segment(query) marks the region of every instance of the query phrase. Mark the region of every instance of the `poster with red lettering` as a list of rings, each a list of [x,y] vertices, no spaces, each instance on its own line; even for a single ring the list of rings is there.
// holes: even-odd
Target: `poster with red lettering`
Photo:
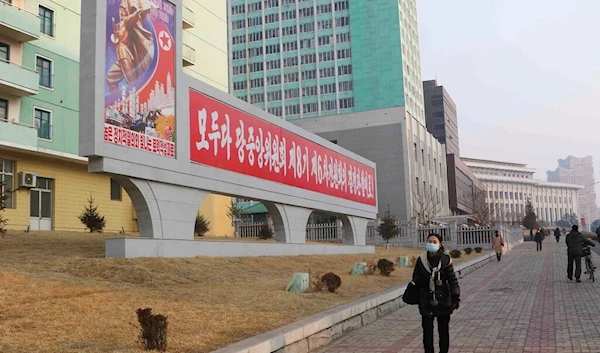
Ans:
[[[223,103],[196,91],[189,90],[190,116],[190,154],[192,162],[230,171],[357,202],[372,206],[376,205],[375,169],[359,162],[282,128]]]
[[[175,6],[167,0],[107,0],[105,88],[104,131],[104,141],[169,157],[175,157],[175,140],[174,136],[175,124]]]

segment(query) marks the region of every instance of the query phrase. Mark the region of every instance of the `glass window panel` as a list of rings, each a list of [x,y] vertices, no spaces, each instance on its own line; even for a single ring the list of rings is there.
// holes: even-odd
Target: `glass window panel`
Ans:
[[[30,216],[33,217],[39,217],[39,201],[40,203],[39,197],[40,192],[39,191],[31,190],[30,193]]]
[[[41,213],[43,218],[51,218],[52,208],[52,193],[50,192],[41,192]]]

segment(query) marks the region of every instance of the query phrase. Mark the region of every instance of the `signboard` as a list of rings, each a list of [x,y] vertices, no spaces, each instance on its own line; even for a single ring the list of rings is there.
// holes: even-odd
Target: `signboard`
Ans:
[[[198,163],[230,171],[353,201],[372,206],[376,205],[375,171],[374,169],[273,124],[232,107],[191,89],[189,93],[190,117],[190,157],[192,162]]]
[[[106,51],[104,99],[104,141],[146,151],[164,156],[175,157],[175,141],[174,137],[175,123],[175,6],[167,0],[106,0]]]

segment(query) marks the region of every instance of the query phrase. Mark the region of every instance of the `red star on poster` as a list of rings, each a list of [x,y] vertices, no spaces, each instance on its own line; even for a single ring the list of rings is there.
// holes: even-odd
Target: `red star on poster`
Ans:
[[[160,31],[158,39],[159,39],[159,43],[161,47],[164,51],[168,51],[171,49],[172,45],[172,43],[170,35],[165,31]]]

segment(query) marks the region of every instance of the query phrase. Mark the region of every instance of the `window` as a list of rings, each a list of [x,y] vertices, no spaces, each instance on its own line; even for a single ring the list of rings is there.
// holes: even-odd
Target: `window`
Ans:
[[[316,61],[316,54],[306,54],[301,56],[301,64],[308,64],[315,63]]]
[[[40,19],[40,32],[49,36],[54,37],[54,11],[53,11],[39,4],[39,10],[38,14]]]
[[[434,99],[430,102],[432,102],[432,106],[442,106],[443,104],[443,100],[441,99]]]
[[[0,61],[9,61],[10,59],[10,46],[4,43],[0,42]]]
[[[111,178],[110,179],[110,190],[111,200],[114,201],[122,201],[122,189],[120,185],[115,179]]]
[[[349,58],[351,57],[351,51],[352,50],[348,49],[337,50],[337,57],[338,59]]]
[[[332,51],[327,52],[319,53],[319,62],[330,61],[334,60],[334,52]]]
[[[339,76],[344,75],[352,74],[352,65],[340,65],[342,66],[338,66],[338,74]]]
[[[293,89],[287,89],[284,91],[285,97],[285,99],[296,98],[300,97],[299,96],[299,88],[295,88]]]
[[[251,104],[262,103],[264,102],[264,94],[260,93],[262,94],[251,94],[250,97],[250,102]]]
[[[292,105],[288,106],[285,107],[286,115],[296,115],[300,114],[300,107],[297,103],[296,105]]]
[[[417,146],[417,145],[416,141],[414,144],[414,154],[415,162],[418,162]]]
[[[279,76],[268,76],[267,79],[267,86],[269,86],[279,84],[281,83],[281,76],[277,75]]]
[[[268,108],[268,112],[273,115],[280,117],[282,116],[282,107],[274,107],[272,108]]]
[[[302,93],[303,97],[312,96],[318,95],[317,94],[317,87],[315,86],[311,86],[307,87],[303,87],[302,89]]]
[[[339,102],[339,108],[342,109],[353,108],[354,106],[354,98],[352,97],[353,98],[348,98],[340,99]]]
[[[4,195],[5,192],[8,198],[4,202],[4,206],[7,208],[13,208],[14,206],[12,193],[10,193],[14,188],[14,162],[8,160],[4,160],[0,159],[0,180],[3,184],[1,191]]]
[[[281,91],[274,91],[272,92],[268,92],[267,95],[267,100],[270,101],[280,101],[282,96]]]
[[[292,57],[283,59],[284,63],[284,67],[290,67],[297,66],[298,64],[298,57],[296,56]]]
[[[51,112],[37,108],[34,109],[35,114],[34,121],[35,126],[38,132],[38,138],[44,139],[51,140],[52,137]]]
[[[336,39],[337,43],[348,42],[350,41],[350,33],[341,33],[336,35]]]
[[[51,88],[53,87],[52,76],[52,61],[42,57],[38,56],[36,58],[36,70],[39,74],[39,85],[44,87]]]
[[[235,5],[237,6],[232,6],[231,11],[232,9],[232,14],[240,14],[245,13],[245,6],[243,5]]]
[[[309,103],[303,105],[303,113],[308,113],[317,112],[317,103]]]
[[[335,3],[335,11],[339,11],[346,10],[349,8],[349,4],[348,0],[344,0],[346,1],[339,1]]]
[[[0,98],[0,121],[7,121],[8,119],[8,101]]]
[[[300,33],[314,32],[314,23],[312,22],[310,23],[301,24],[299,27],[300,27]]]
[[[303,71],[302,74],[302,80],[315,79],[316,77],[316,70],[312,69],[314,70]]]
[[[336,101],[334,100],[330,100],[332,101],[322,101],[321,104],[321,110],[324,111],[335,110],[336,108]]]
[[[339,87],[339,91],[342,92],[349,91],[353,90],[353,81],[343,81],[345,82],[340,82],[338,83]]]
[[[336,27],[347,26],[348,26],[350,21],[349,18],[350,17],[340,17],[342,18],[337,18],[335,19],[336,25]]]

